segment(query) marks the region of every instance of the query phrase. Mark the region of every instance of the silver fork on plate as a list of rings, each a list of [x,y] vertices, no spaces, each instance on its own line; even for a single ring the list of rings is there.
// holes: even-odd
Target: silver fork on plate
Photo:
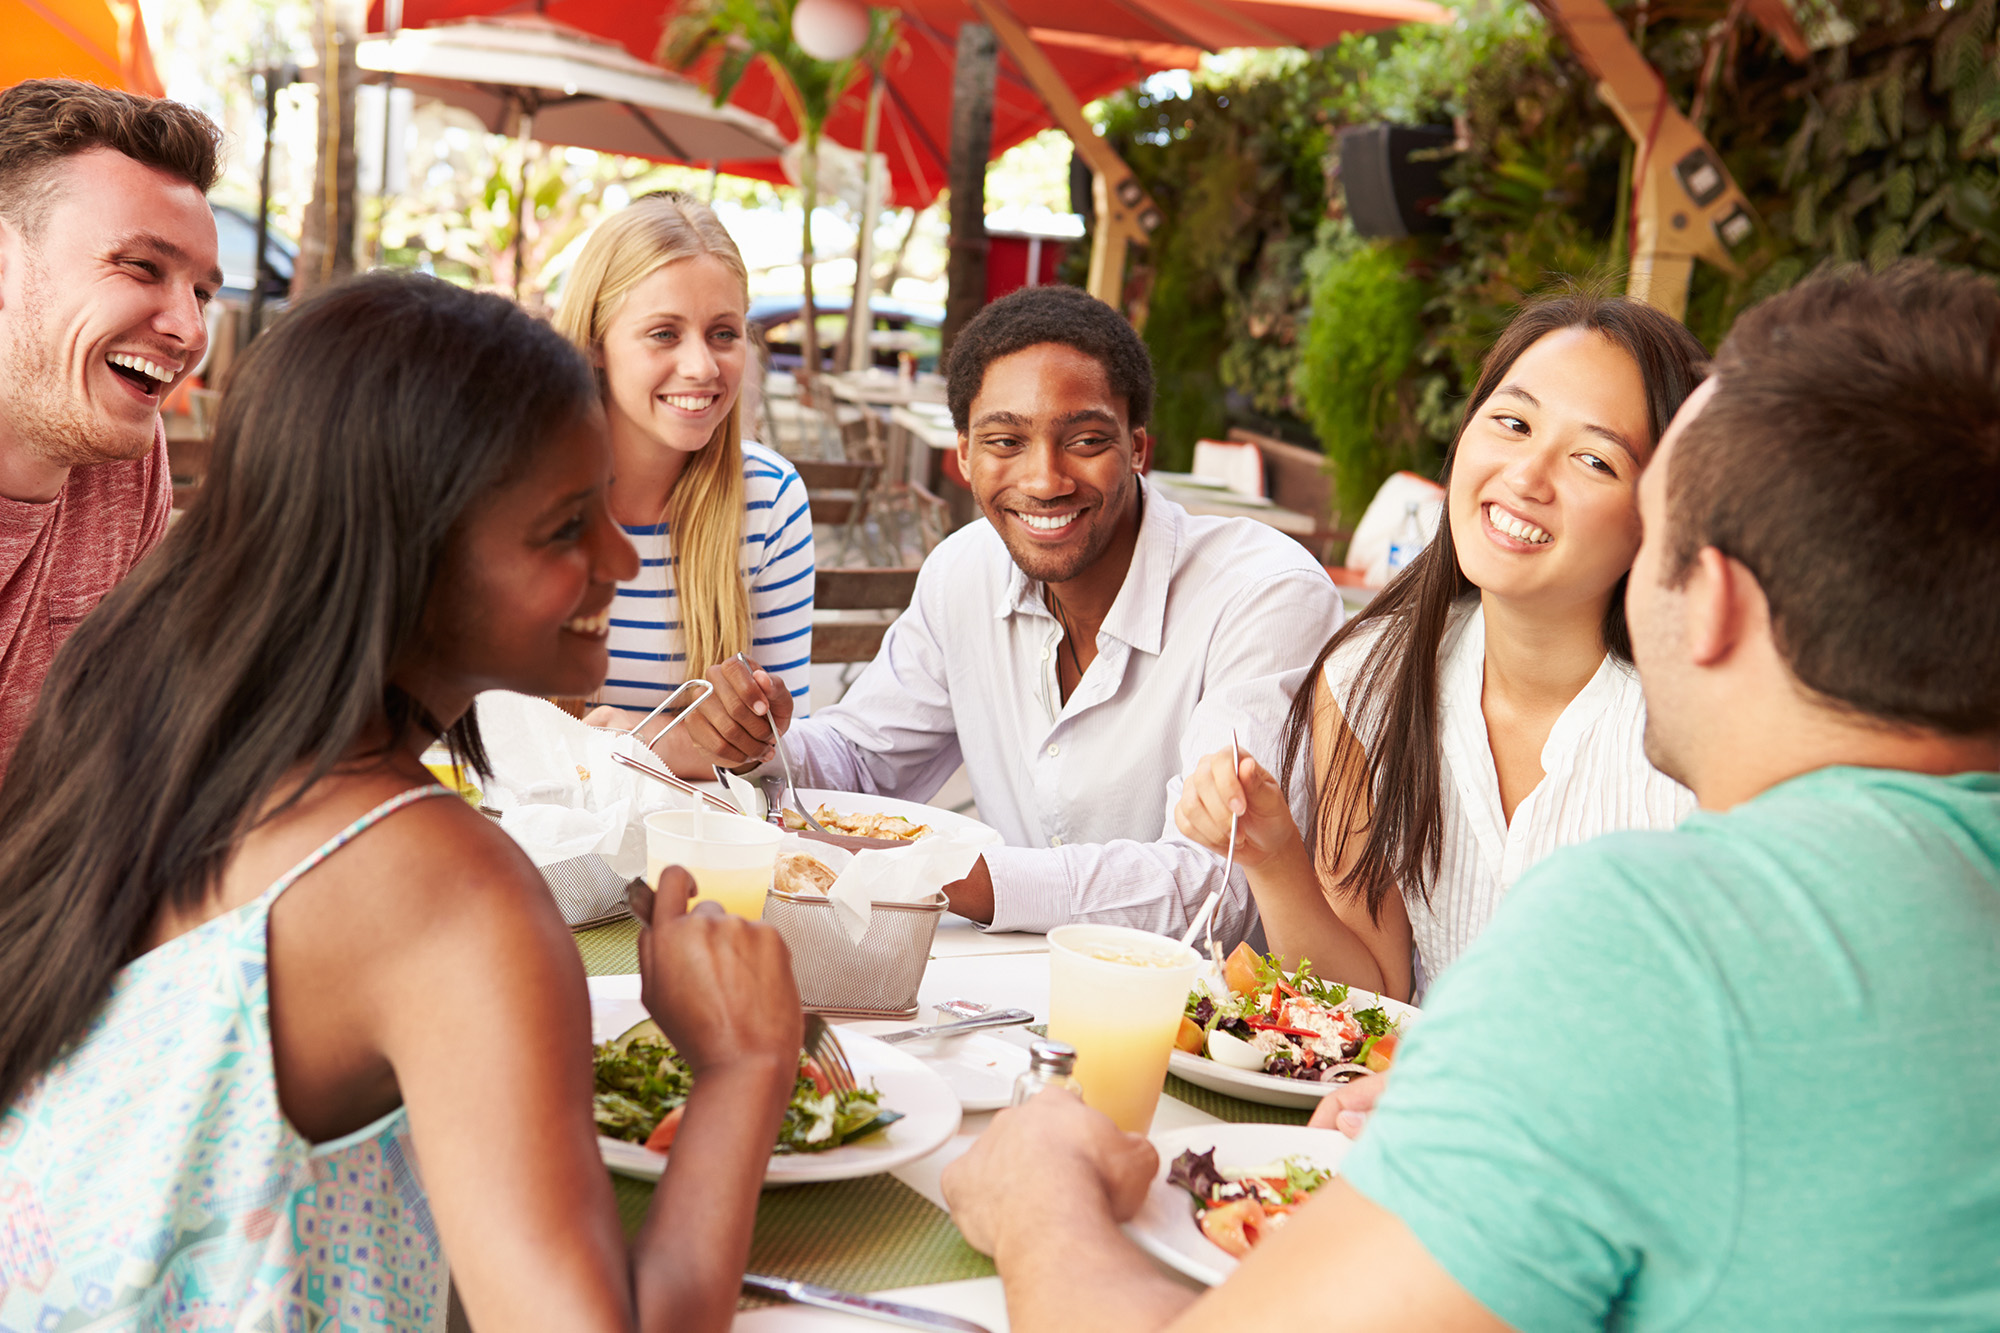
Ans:
[[[832,1028],[820,1014],[808,1013],[805,1017],[803,1049],[817,1064],[834,1090],[842,1094],[857,1091],[858,1085],[851,1066]]]
[[[771,719],[774,746],[785,776],[785,786],[798,813],[811,830],[822,833],[828,832],[805,807],[796,787],[789,764],[789,757],[782,734],[775,721]],[[735,655],[734,659],[754,672],[758,667],[742,651]],[[781,801],[779,809],[782,818],[783,806]]]

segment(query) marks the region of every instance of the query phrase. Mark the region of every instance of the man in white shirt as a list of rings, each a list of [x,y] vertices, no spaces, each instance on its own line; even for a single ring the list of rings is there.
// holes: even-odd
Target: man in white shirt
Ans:
[[[946,365],[960,461],[986,519],[952,535],[926,559],[909,608],[889,630],[879,653],[840,703],[788,729],[788,746],[800,784],[925,801],[964,762],[980,816],[1004,837],[963,882],[947,887],[955,910],[997,930],[1044,930],[1078,919],[1178,932],[1220,882],[1221,859],[1179,837],[1171,818],[1183,771],[1238,733],[1247,754],[1273,752],[1294,683],[1345,614],[1334,584],[1300,545],[1254,520],[1195,517],[1144,483],[1153,380],[1145,345],[1116,311],[1072,287],[1021,290],[989,306],[962,331]],[[789,725],[789,695],[739,667],[719,672],[717,695],[685,728],[723,763],[761,757],[768,748],[767,707],[780,729]],[[1254,926],[1254,908],[1238,875],[1217,919],[1217,939],[1239,939]]]

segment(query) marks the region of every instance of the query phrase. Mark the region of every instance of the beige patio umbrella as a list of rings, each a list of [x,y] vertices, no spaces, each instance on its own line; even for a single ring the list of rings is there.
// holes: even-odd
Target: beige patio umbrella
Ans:
[[[769,121],[734,106],[719,106],[693,81],[636,58],[620,46],[535,14],[471,19],[367,37],[358,44],[356,60],[365,77],[391,75],[399,86],[471,111],[490,132],[559,145],[694,164],[730,159],[776,159],[788,142]],[[519,286],[522,221],[517,215],[515,281]],[[526,206],[525,162],[516,211]]]

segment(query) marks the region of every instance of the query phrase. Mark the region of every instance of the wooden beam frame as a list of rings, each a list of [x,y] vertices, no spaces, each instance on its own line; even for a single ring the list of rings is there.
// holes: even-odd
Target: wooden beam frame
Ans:
[[[1752,233],[1756,215],[1714,149],[1672,101],[1658,72],[1651,66],[1604,0],[1536,0],[1537,6],[1562,33],[1598,84],[1598,90],[1637,146],[1633,177],[1635,188],[1628,294],[1679,318],[1684,315],[1694,260],[1702,258],[1732,273],[1739,272],[1730,251]]]
[[[1126,254],[1132,244],[1144,245],[1161,220],[1161,213],[1124,160],[1089,124],[1077,99],[1048,58],[1015,17],[996,0],[968,0],[983,22],[989,26],[1016,67],[1020,70],[1093,172],[1093,197],[1096,216],[1088,283],[1091,294],[1122,311]]]

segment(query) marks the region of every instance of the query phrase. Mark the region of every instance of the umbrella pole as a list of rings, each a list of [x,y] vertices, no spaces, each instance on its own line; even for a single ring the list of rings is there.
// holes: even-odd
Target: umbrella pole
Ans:
[[[520,140],[522,155],[519,186],[515,200],[516,224],[513,242],[513,296],[516,303],[520,302],[523,289],[524,244],[525,226],[528,213],[529,164],[532,124],[532,114],[524,109],[520,122]]]
[[[984,224],[984,180],[991,153],[993,110],[998,64],[998,47],[991,26],[969,22],[960,24],[954,61],[949,165],[950,229],[948,245],[946,317],[940,335],[940,357],[949,353],[959,332],[986,303],[988,242]]]
[[[874,234],[879,221],[879,210],[876,157],[884,77],[878,67],[873,74],[867,105],[864,132],[863,204],[861,226],[857,244],[855,281],[848,323],[849,369],[857,372],[865,370],[872,364],[871,334],[873,325],[872,311]]]
[[[256,260],[248,315],[246,340],[256,337],[261,327],[265,297],[265,288],[272,274],[268,256],[268,232],[271,189],[271,165],[278,91],[281,82],[289,83],[290,69],[282,73],[275,66],[262,70],[264,110],[264,138],[256,229]]]
[[[378,209],[374,251],[377,265],[386,264],[386,246],[385,242],[386,216],[391,195],[390,182],[390,164],[395,135],[394,109],[396,85],[396,77],[393,70],[385,73],[381,86],[383,90],[383,139],[381,163],[382,173],[377,203]],[[403,0],[384,0],[384,35],[393,41],[400,31]]]

